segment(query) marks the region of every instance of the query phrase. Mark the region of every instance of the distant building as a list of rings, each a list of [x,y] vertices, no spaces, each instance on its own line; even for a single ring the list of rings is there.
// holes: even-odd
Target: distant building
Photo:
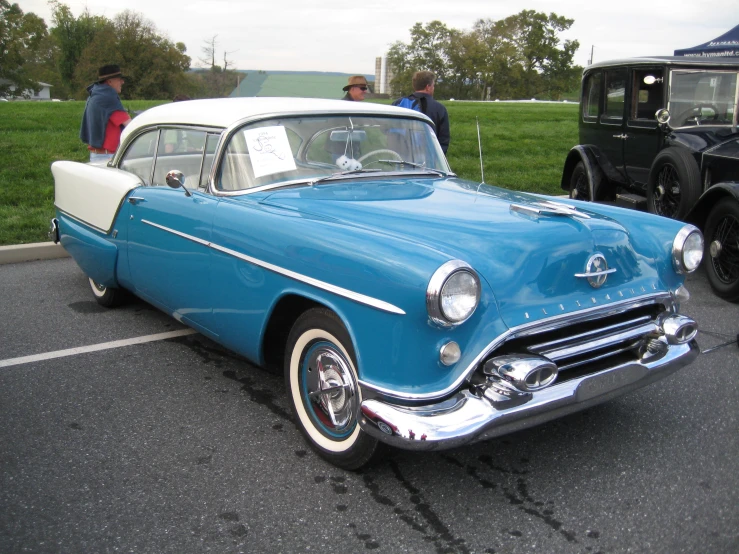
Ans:
[[[339,99],[345,94],[342,88],[346,85],[351,74],[331,72],[301,72],[279,71],[248,70],[240,71],[242,75],[237,86],[229,96],[234,97],[297,97]],[[373,91],[372,75],[365,75]]]
[[[375,67],[375,92],[379,94],[383,94],[392,95],[391,82],[394,77],[392,67],[388,64],[387,57],[383,56],[384,57],[377,57]]]
[[[5,79],[0,79],[0,85],[9,85],[10,97],[15,97],[33,100],[51,100],[50,89],[53,85],[41,82],[36,83],[40,86],[39,92],[35,93],[33,89],[27,89],[17,94],[15,85],[12,81]]]

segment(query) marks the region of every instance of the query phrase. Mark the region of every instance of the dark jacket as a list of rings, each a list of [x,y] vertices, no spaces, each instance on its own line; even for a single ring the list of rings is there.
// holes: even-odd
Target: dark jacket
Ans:
[[[87,90],[90,95],[87,101],[83,115],[80,131],[80,139],[85,143],[96,148],[101,148],[103,144],[105,137],[106,126],[109,118],[115,111],[126,111],[115,89],[105,84],[95,83],[87,87]]]
[[[433,122],[435,126],[435,132],[444,153],[446,155],[450,141],[449,121],[447,109],[430,95],[422,92],[413,92],[408,98],[418,98],[422,113],[428,116]],[[395,105],[400,100],[396,100],[393,104]]]

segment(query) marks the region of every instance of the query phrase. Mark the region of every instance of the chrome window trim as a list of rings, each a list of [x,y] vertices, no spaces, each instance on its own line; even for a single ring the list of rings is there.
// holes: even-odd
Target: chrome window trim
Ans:
[[[383,311],[400,315],[406,315],[405,311],[387,302],[359,293],[316,279],[246,255],[209,241],[204,240],[142,218],[141,222],[191,241],[224,253],[228,255],[287,277],[307,284]]]
[[[560,326],[563,320],[570,324],[604,317],[642,306],[653,304],[664,304],[670,312],[674,312],[676,308],[673,296],[668,292],[659,292],[617,302],[605,307],[597,307],[585,309],[575,314],[563,314],[511,328],[494,339],[480,352],[454,382],[442,390],[424,394],[403,393],[372,384],[364,380],[358,381],[362,386],[392,398],[408,401],[432,401],[448,395],[455,391],[475,370],[481,360],[507,340],[521,336],[525,336],[554,329]]]

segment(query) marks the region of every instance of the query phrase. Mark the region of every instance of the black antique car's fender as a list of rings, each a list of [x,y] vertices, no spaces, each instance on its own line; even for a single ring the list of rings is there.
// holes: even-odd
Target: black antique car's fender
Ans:
[[[739,261],[734,257],[728,257],[727,244],[735,251],[739,248],[739,182],[721,182],[713,185],[705,191],[688,215],[686,221],[693,223],[704,231],[705,243],[704,263],[710,284],[717,295],[729,301],[739,301],[739,276],[737,272]]]

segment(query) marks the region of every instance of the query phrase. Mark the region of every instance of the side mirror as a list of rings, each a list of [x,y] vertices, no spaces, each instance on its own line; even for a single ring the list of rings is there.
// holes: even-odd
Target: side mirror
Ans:
[[[166,175],[165,180],[168,186],[172,188],[181,188],[185,191],[185,195],[189,197],[191,194],[184,185],[185,181],[184,174],[180,171],[175,169],[169,171]]]
[[[668,123],[670,119],[670,113],[667,109],[663,108],[658,110],[655,114],[655,118],[657,122],[664,125]]]

